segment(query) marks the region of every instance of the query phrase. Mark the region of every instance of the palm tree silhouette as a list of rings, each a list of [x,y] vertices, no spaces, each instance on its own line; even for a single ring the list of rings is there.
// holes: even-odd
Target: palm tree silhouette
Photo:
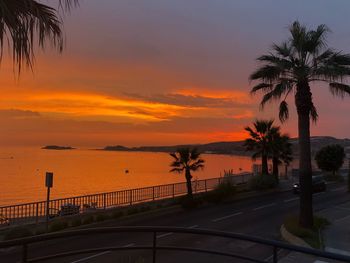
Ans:
[[[317,110],[313,102],[311,88],[311,83],[318,82],[325,82],[329,84],[330,92],[334,95],[342,97],[350,94],[350,87],[344,83],[346,77],[350,75],[350,55],[328,48],[325,40],[329,29],[324,25],[318,26],[316,30],[310,30],[296,21],[290,26],[289,30],[291,35],[288,40],[279,45],[274,44],[271,53],[262,56],[257,59],[262,65],[249,78],[260,82],[252,88],[251,92],[263,91],[264,95],[261,102],[262,109],[266,103],[275,100],[280,100],[279,115],[281,122],[285,121],[289,118],[288,104],[286,100],[289,94],[294,94],[298,117],[299,149],[299,176],[301,192],[300,195],[300,206],[299,225],[310,229],[313,225],[312,184],[311,149],[310,148],[310,119],[316,122],[318,118]]]
[[[250,138],[246,138],[244,145],[248,151],[254,151],[252,158],[254,160],[260,156],[262,160],[262,175],[268,175],[268,159],[271,154],[272,149],[271,140],[274,134],[279,132],[280,128],[273,125],[274,120],[256,120],[253,124],[253,128],[249,127],[245,127],[245,130],[249,132]]]
[[[273,171],[272,173],[276,179],[277,183],[279,180],[279,166],[283,163],[285,164],[288,169],[288,166],[292,160],[292,150],[290,141],[290,137],[286,134],[281,134],[279,131],[272,135],[271,145],[272,151],[271,159],[272,157],[272,163]]]
[[[37,0],[0,0],[0,51],[2,56],[5,43],[9,43],[9,46],[12,50],[12,57],[13,61],[18,67],[18,71],[20,74],[22,63],[24,63],[31,69],[34,61],[34,47],[36,43],[44,50],[46,42],[50,42],[50,44],[61,52],[63,48],[63,42],[62,23],[59,17],[57,9],[53,8],[41,3]],[[58,8],[64,10],[68,10],[74,5],[78,5],[78,0],[58,0]]]
[[[174,158],[174,160],[171,164],[172,170],[171,168],[170,172],[174,172],[181,173],[185,172],[186,183],[187,187],[187,193],[190,198],[194,197],[193,196],[192,191],[192,186],[191,181],[192,177],[191,173],[204,168],[204,160],[200,158],[200,154],[196,148],[191,149],[189,148],[182,148],[178,150],[174,153],[169,154]]]

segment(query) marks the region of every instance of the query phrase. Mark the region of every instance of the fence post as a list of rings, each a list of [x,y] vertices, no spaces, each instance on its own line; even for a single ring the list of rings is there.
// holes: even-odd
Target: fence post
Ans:
[[[172,187],[172,194],[174,200],[175,197],[175,184],[173,184]]]
[[[106,193],[104,193],[103,196],[103,206],[105,210],[106,208]]]
[[[129,190],[129,197],[130,205],[132,205],[132,190]]]
[[[206,178],[204,182],[205,184],[205,192],[207,192],[207,180]]]
[[[36,224],[38,224],[39,218],[39,204],[37,201],[36,206]]]
[[[153,185],[152,189],[153,193],[153,197],[152,198],[154,202],[155,199],[155,187]]]

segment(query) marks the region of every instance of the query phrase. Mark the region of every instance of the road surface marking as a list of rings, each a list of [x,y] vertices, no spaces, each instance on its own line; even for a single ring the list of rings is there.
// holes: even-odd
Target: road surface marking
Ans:
[[[290,202],[294,201],[299,200],[299,197],[295,198],[293,198],[284,200],[284,202]]]
[[[335,253],[343,255],[350,256],[350,252],[334,248],[330,247],[326,247],[325,249],[327,253],[328,252]]]
[[[272,203],[270,204],[258,207],[253,209],[254,211],[266,208],[276,205],[276,203]]]
[[[131,243],[129,244],[122,246],[124,247],[131,247],[135,246],[135,243]]]
[[[345,207],[338,206],[335,208],[343,210],[350,211],[350,209]]]
[[[345,217],[335,220],[335,222],[338,222],[349,218],[350,216],[345,216]]]
[[[197,228],[200,226],[198,225],[195,225],[187,227],[190,229]]]
[[[242,214],[242,212],[236,212],[238,213],[231,214],[223,217],[217,218],[212,220],[212,222],[216,222],[230,218],[238,215]]]
[[[103,252],[87,257],[74,261],[70,262],[72,263],[76,263],[85,261],[96,257],[101,256],[105,254],[112,252],[110,251],[106,251],[104,252]]]
[[[325,192],[320,192],[318,193],[314,193],[313,195],[315,196],[327,193]]]
[[[157,235],[157,238],[161,238],[172,235],[174,233],[172,232],[168,232],[170,233],[160,234],[162,235]]]
[[[331,190],[332,192],[344,190],[346,187],[338,187],[340,188],[336,188]]]

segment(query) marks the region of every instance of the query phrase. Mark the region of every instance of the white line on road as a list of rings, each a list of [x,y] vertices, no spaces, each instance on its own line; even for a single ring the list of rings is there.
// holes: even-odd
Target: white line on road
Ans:
[[[231,214],[223,217],[217,218],[212,220],[212,222],[216,222],[230,218],[238,215],[242,214],[242,212],[236,212],[238,213]]]
[[[106,251],[104,252],[103,252],[87,257],[74,261],[70,262],[71,263],[76,263],[85,261],[96,257],[101,256],[105,254],[112,252],[110,251]]]
[[[294,201],[299,200],[299,197],[295,198],[293,198],[284,200],[284,202],[290,202]]]
[[[198,225],[195,225],[187,227],[190,229],[197,228],[200,226]]]
[[[331,190],[332,192],[344,190],[346,187],[338,187],[340,188],[336,188]]]
[[[135,246],[135,243],[131,243],[129,244],[122,246],[124,247],[131,247]]]
[[[276,203],[272,203],[270,204],[258,207],[253,209],[254,211],[266,208],[276,205]]]
[[[316,196],[321,195],[327,193],[325,191],[323,192],[315,193],[312,195]]]
[[[170,233],[160,234],[162,235],[157,235],[157,238],[161,238],[172,235],[174,233],[172,232],[168,232]]]

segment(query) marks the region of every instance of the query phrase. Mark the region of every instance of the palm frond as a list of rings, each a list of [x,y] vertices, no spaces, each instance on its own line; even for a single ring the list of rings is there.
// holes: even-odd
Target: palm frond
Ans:
[[[338,96],[342,98],[343,98],[347,95],[350,96],[350,86],[342,83],[332,82],[328,84],[331,92],[334,96]]]
[[[20,73],[22,67],[22,63],[25,63],[28,67],[32,68],[35,59],[34,48],[36,44],[43,49],[45,48],[45,43],[48,42],[60,52],[63,50],[63,43],[62,22],[56,9],[41,3],[35,0],[0,0],[0,45],[1,58],[3,51],[5,42],[8,44],[12,51],[12,58],[14,63],[18,68],[18,72]],[[60,0],[58,5],[63,5],[68,8],[79,2],[76,0]]]
[[[310,116],[313,122],[316,123],[318,120],[319,116],[316,108],[314,104],[312,103],[310,110]]]
[[[250,93],[253,94],[260,90],[264,92],[271,91],[272,87],[273,89],[273,84],[264,83],[260,83],[258,84],[252,88]]]
[[[288,103],[284,100],[280,103],[279,110],[279,118],[282,123],[286,121],[289,117],[289,110]]]

